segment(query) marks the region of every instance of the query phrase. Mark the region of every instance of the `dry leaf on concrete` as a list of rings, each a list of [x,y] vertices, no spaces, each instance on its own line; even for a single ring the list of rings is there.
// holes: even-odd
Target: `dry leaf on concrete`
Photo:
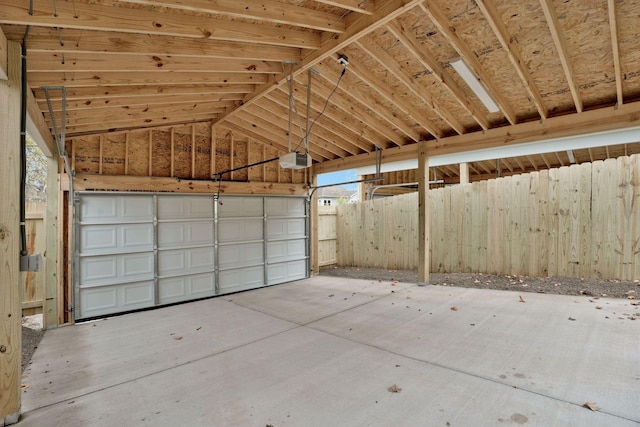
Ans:
[[[399,393],[402,389],[400,388],[395,384],[389,387],[388,386],[388,391],[394,393]]]
[[[569,317],[568,320],[573,321],[577,320],[576,319],[572,317]]]
[[[458,311],[459,308],[457,306],[453,306],[449,309],[453,311]]]
[[[600,409],[595,402],[587,402],[583,404],[583,407],[587,408],[593,411],[599,411]]]
[[[635,300],[637,298],[633,295],[629,295],[628,297],[627,295],[627,299],[631,300]]]
[[[181,336],[177,336],[173,338],[176,340],[181,340],[184,338]]]
[[[525,299],[521,296],[519,294],[519,302],[526,303]]]

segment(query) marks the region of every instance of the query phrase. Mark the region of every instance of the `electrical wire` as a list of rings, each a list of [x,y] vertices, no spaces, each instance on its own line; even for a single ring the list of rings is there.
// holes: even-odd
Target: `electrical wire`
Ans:
[[[317,121],[325,112],[328,106],[329,102],[331,98],[335,93],[339,87],[340,83],[346,72],[348,66],[344,66],[339,78],[335,86],[327,98],[323,107],[323,108],[313,121],[309,127],[306,133],[301,139],[294,151],[296,152],[302,143],[309,138],[310,134],[313,127]]]

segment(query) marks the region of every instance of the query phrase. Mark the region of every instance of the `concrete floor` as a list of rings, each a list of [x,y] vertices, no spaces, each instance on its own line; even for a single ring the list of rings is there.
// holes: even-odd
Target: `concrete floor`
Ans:
[[[525,293],[521,303],[518,293],[357,280],[316,277],[293,283],[48,331],[23,376],[22,426],[318,426],[636,426],[640,424],[640,323],[627,318],[639,309],[626,300],[602,299],[590,303],[589,298]],[[601,408],[594,412],[582,406],[589,401]]]

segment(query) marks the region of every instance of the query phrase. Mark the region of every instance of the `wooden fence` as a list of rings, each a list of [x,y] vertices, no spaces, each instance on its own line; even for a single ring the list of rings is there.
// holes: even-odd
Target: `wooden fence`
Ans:
[[[44,256],[46,248],[46,227],[45,223],[46,209],[46,203],[28,203],[26,207],[26,217],[27,249],[29,254],[38,253]],[[45,292],[45,272],[44,268],[39,272],[31,272],[21,273],[22,291],[22,315],[24,316],[43,313],[43,304]]]
[[[318,209],[318,263],[320,267],[329,265],[333,265],[337,263],[336,248],[336,206],[320,206]]]
[[[591,163],[430,190],[431,272],[468,272],[541,276],[560,276],[631,280],[640,279],[640,155]],[[337,206],[337,265],[396,269],[417,269],[418,206],[416,193],[380,199],[357,204]]]

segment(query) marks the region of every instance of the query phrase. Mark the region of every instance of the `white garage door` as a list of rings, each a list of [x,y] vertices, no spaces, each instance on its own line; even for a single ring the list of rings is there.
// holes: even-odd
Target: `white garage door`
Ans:
[[[212,195],[130,194],[122,193],[78,193],[74,279],[75,287],[75,316],[77,320],[202,298],[296,280],[308,277],[308,225],[305,197],[223,196],[217,204]]]

